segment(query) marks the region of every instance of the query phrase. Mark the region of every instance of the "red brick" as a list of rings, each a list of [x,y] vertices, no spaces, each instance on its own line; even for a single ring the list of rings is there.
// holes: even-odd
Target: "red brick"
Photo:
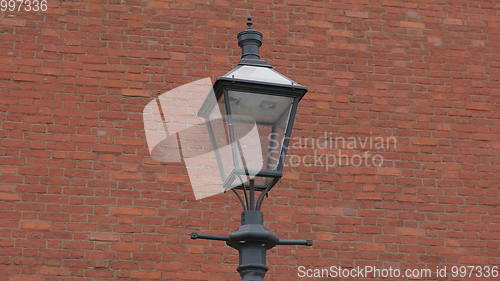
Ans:
[[[36,75],[32,74],[20,73],[14,73],[12,76],[13,80],[16,81],[22,81],[37,82],[41,81],[41,76]]]
[[[117,139],[116,142],[118,144],[125,145],[142,146],[145,144],[145,141],[141,139],[131,138],[120,138],[122,139]]]
[[[363,251],[384,251],[385,247],[383,244],[375,244],[363,243],[361,244],[357,244],[356,247],[358,250]]]
[[[43,29],[41,34],[45,36],[49,36],[54,37],[59,36],[59,32],[57,30],[53,29],[50,29],[46,28],[44,29]]]
[[[98,152],[105,152],[114,153],[118,153],[122,151],[122,149],[119,145],[101,144],[94,144],[93,147],[93,151]]]
[[[148,216],[156,214],[156,211],[153,209],[148,209],[142,208],[144,209],[136,208],[122,207],[118,207],[116,208],[112,208],[112,214],[115,215],[144,215]]]
[[[305,40],[291,39],[293,40],[289,40],[290,45],[300,46],[307,47],[312,47],[314,46],[314,42],[310,40]]]
[[[128,208],[122,207],[120,208],[112,208],[112,214],[115,215],[141,215],[142,213],[141,209],[137,208]]]
[[[344,30],[339,30],[331,29],[327,31],[329,35],[343,37],[353,37],[353,33],[352,31]]]
[[[460,19],[449,18],[445,18],[443,21],[444,24],[455,25],[463,25],[463,21]]]
[[[307,25],[311,27],[324,28],[328,28],[332,27],[332,25],[331,23],[327,21],[313,20],[308,20],[306,23]]]
[[[188,183],[189,182],[189,178],[186,176],[167,175],[166,175],[158,175],[158,180],[168,182],[184,183]]]
[[[139,180],[141,179],[141,175],[139,173],[135,172],[118,172],[112,174],[113,179],[120,180]]]
[[[20,200],[20,194],[16,193],[8,193],[0,192],[0,201],[16,201]]]
[[[71,154],[71,158],[77,160],[88,160],[95,159],[96,154],[92,153],[82,152],[72,152]]]
[[[93,233],[91,234],[90,235],[90,240],[99,241],[117,241],[119,240],[119,236],[117,234],[111,233]]]
[[[9,277],[8,281],[46,281],[46,279],[44,277],[31,275],[14,275]]]
[[[227,20],[210,20],[208,23],[209,26],[220,27],[231,27],[235,26],[235,22]]]
[[[352,79],[354,78],[354,74],[350,72],[332,72],[328,74],[330,75],[329,76],[333,78],[342,79]]]
[[[382,196],[378,193],[368,192],[364,192],[362,193],[358,193],[355,195],[355,199],[360,200],[382,200]]]
[[[400,227],[396,229],[397,234],[407,236],[424,236],[425,234],[425,230],[417,228],[408,228]]]
[[[146,90],[132,89],[123,89],[122,91],[122,95],[127,96],[145,97],[149,97],[152,96],[152,93]]]
[[[401,27],[410,28],[415,28],[420,29],[425,28],[425,24],[423,23],[417,22],[401,21],[400,24]]]
[[[46,221],[23,221],[21,222],[21,226],[23,229],[42,230],[49,230],[51,227],[51,223]]]
[[[70,276],[71,272],[69,269],[60,267],[55,267],[43,266],[37,269],[37,273],[42,275],[59,276]]]
[[[0,20],[0,25],[18,26],[25,26],[26,24],[26,20],[18,19],[13,19],[3,18],[1,19]]]
[[[148,6],[155,9],[169,8],[169,3],[168,3],[164,1],[148,1]]]
[[[129,243],[118,243],[112,245],[112,248],[117,251],[138,251],[140,248],[139,244]]]
[[[386,0],[382,1],[382,3],[383,6],[397,7],[401,7],[416,8],[418,4],[419,3],[414,3],[405,1],[391,0]]]
[[[145,280],[143,279],[152,280],[157,280],[161,279],[161,272],[154,271],[146,272],[141,271],[136,271],[131,273],[131,278],[136,279]]]
[[[432,146],[437,145],[437,141],[436,139],[428,138],[413,138],[412,140],[412,144],[419,145],[423,145]]]
[[[350,50],[361,51],[366,51],[367,47],[367,45],[363,44],[356,44],[346,43],[336,42],[332,42],[327,45],[329,48],[338,49]]]
[[[485,111],[489,111],[493,110],[493,106],[489,104],[473,103],[467,104],[466,108],[473,110]]]
[[[401,175],[401,170],[396,168],[383,167],[381,168],[377,168],[377,174],[384,175],[392,175],[397,176]]]
[[[368,12],[364,11],[356,11],[352,10],[350,11],[345,11],[346,16],[351,17],[364,18],[368,18]]]

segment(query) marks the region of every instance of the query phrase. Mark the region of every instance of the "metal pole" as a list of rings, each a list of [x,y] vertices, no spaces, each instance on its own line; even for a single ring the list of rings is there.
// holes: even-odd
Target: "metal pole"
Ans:
[[[246,210],[241,214],[242,223],[238,230],[229,235],[228,245],[239,251],[240,261],[239,265],[237,269],[243,281],[263,281],[266,273],[268,271],[267,260],[267,250],[273,248],[279,240],[277,237],[263,226],[263,213],[257,210]]]

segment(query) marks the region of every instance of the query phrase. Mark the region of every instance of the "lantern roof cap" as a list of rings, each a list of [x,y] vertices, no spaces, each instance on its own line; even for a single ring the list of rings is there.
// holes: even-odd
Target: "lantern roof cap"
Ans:
[[[304,87],[293,80],[280,73],[272,68],[260,66],[250,65],[242,65],[240,64],[224,75],[223,74],[222,78],[230,79],[245,80],[252,82],[268,83],[273,84],[278,84],[283,86],[300,88]]]

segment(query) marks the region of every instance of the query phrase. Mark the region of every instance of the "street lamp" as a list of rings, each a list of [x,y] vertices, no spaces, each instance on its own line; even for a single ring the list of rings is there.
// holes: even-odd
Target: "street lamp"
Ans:
[[[268,269],[266,262],[266,251],[277,245],[312,245],[312,240],[281,240],[263,226],[262,204],[272,188],[282,177],[284,162],[298,104],[308,89],[277,72],[259,56],[259,48],[262,44],[262,33],[253,29],[252,17],[248,17],[247,29],[238,34],[238,43],[242,50],[242,56],[238,65],[222,77],[219,77],[213,87],[217,102],[207,98],[198,114],[208,120],[206,123],[213,146],[218,149],[223,141],[216,132],[210,118],[212,111],[221,110],[223,119],[223,131],[227,133],[227,141],[230,145],[232,164],[228,170],[220,156],[216,154],[224,189],[233,191],[243,208],[240,228],[228,236],[219,236],[196,233],[191,234],[191,239],[204,239],[224,241],[231,247],[239,251],[240,259],[238,271],[244,281],[262,281]],[[246,160],[243,150],[248,149],[240,140],[252,127],[259,133],[260,155],[255,156],[259,161]]]

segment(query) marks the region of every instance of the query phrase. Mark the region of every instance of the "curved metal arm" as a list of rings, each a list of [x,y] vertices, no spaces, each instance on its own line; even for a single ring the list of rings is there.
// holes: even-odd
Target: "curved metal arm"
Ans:
[[[260,210],[263,202],[266,196],[267,198],[268,194],[273,186],[275,185],[278,180],[278,178],[275,178],[271,184],[264,190],[261,193],[257,201],[257,204],[256,209],[259,210]]]
[[[313,244],[313,240],[279,240],[277,244],[278,245],[297,245],[312,246]]]
[[[245,209],[246,211],[246,206],[241,197],[234,189],[231,189],[231,190],[235,195],[239,201],[244,211]],[[246,196],[245,197],[245,201],[247,201]]]
[[[211,240],[224,241],[228,241],[230,237],[226,236],[212,235],[207,234],[203,234],[195,232],[194,232],[190,234],[191,239],[202,239]]]

